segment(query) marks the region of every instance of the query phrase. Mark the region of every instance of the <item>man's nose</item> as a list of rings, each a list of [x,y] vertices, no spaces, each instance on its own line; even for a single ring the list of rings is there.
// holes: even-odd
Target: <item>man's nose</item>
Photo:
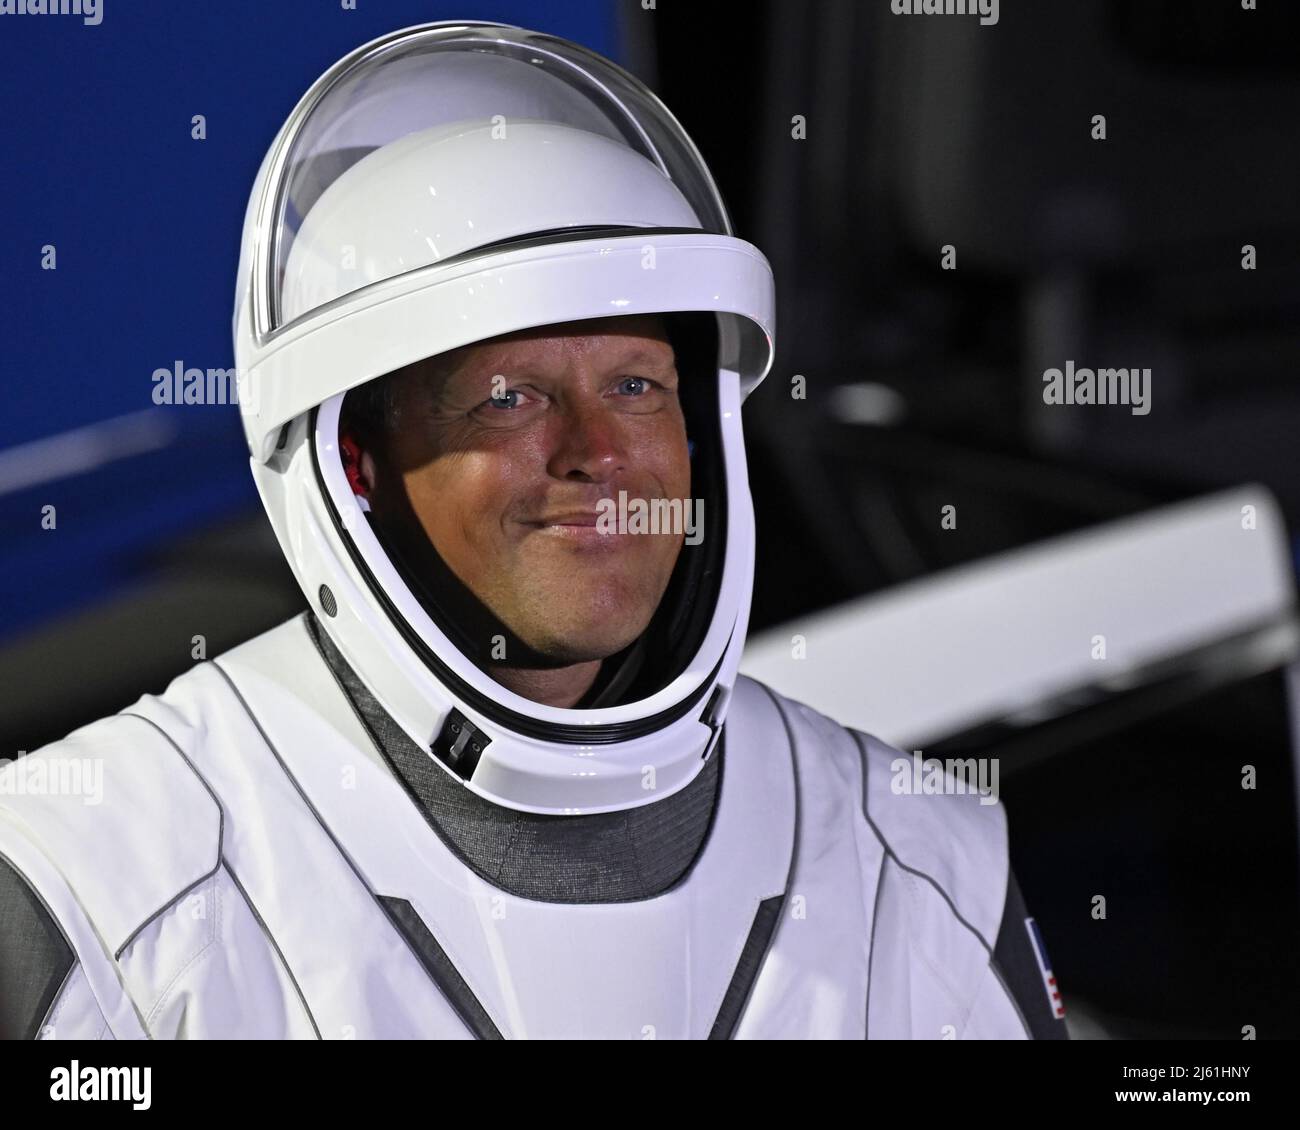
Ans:
[[[570,403],[553,417],[548,471],[555,478],[602,482],[625,468],[627,456],[623,426],[618,414],[602,403]]]

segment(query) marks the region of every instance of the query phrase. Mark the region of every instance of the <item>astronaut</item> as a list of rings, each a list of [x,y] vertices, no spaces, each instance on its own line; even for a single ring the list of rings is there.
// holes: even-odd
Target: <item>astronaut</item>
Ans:
[[[756,546],[740,408],[773,364],[773,273],[759,249],[735,236],[707,167],[678,123],[644,85],[602,57],[563,39],[493,22],[442,22],[401,30],[361,47],[323,74],[287,119],[260,168],[246,212],[233,325],[242,419],[259,494],[310,610],[184,673],[166,688],[13,763],[0,774],[0,1034],[10,1038],[1063,1038],[1060,999],[1009,866],[1005,810],[974,794],[899,796],[888,787],[896,750],[740,675]],[[696,502],[703,535],[596,528],[598,508],[616,498]],[[48,785],[70,761],[101,771],[100,804]]]

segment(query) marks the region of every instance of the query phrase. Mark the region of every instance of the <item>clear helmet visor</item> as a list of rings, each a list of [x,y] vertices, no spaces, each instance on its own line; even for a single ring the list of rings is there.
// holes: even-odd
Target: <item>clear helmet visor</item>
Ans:
[[[679,124],[649,89],[603,58],[563,39],[509,26],[455,23],[410,28],[359,49],[322,77],[297,108],[271,169],[263,276],[256,280],[263,331],[272,332],[367,286],[478,251],[547,234],[551,240],[604,229],[650,228],[732,234],[726,210],[704,162]]]

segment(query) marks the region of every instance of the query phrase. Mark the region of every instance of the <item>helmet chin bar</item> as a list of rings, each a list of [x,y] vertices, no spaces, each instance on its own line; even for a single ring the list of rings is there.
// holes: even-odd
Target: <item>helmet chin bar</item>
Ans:
[[[340,396],[294,425],[283,456],[269,465],[252,464],[269,512],[283,514],[283,525],[304,534],[281,543],[324,628],[383,707],[408,734],[473,791],[495,803],[532,812],[562,814],[620,810],[654,802],[679,790],[691,781],[715,747],[738,666],[751,578],[752,546],[728,561],[706,643],[666,689],[639,701],[601,709],[557,709],[523,699],[488,678],[454,648],[411,595],[384,557],[362,512],[354,505],[336,449]],[[320,594],[327,588],[336,614],[330,616]],[[730,525],[751,531],[752,526],[733,513]]]

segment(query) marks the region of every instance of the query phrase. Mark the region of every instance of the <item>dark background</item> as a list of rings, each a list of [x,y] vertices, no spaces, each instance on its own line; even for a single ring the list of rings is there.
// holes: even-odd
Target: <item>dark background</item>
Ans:
[[[745,406],[760,544],[751,631],[965,562],[1244,481],[1265,483],[1300,530],[1300,125],[1300,18],[1276,0],[1247,13],[1237,0],[1003,1],[995,27],[969,17],[896,17],[885,0],[641,4],[635,0],[504,3],[302,0],[197,4],[106,0],[99,28],[70,17],[0,17],[5,204],[0,210],[0,278],[4,278],[0,514],[5,569],[0,611],[0,757],[35,748],[153,691],[189,666],[195,632],[213,655],[296,612],[303,602],[259,510],[235,407],[153,407],[151,374],[159,367],[231,367],[230,317],[242,215],[259,161],[286,115],[319,73],[358,44],[397,27],[453,17],[503,20],[566,36],[611,56],[648,81],[683,122],[714,171],[739,233],[766,252],[778,277],[778,358],[766,383]],[[1273,671],[1214,684],[1177,679],[1030,731],[954,734],[946,747],[1002,756],[1014,862],[1067,996],[1118,1036],[1300,1035],[1295,795],[1283,674]],[[1152,409],[1044,410],[1040,374],[1062,360],[1155,369]],[[1253,794],[1229,787],[1248,758],[1271,784]],[[942,502],[961,508],[962,529],[941,534],[932,517]],[[1087,915],[1095,892],[1110,898],[1106,924]],[[804,374],[809,398],[791,405],[789,381]],[[940,270],[941,245],[957,247],[958,271]],[[39,269],[45,243],[57,246],[58,271]],[[1107,115],[1108,140],[1090,139],[1094,113]],[[191,140],[191,115],[207,116],[207,140]],[[1258,269],[1240,269],[1244,243],[1257,247]],[[791,139],[792,115],[806,116],[807,140]],[[57,530],[40,528],[44,505],[57,506]]]

